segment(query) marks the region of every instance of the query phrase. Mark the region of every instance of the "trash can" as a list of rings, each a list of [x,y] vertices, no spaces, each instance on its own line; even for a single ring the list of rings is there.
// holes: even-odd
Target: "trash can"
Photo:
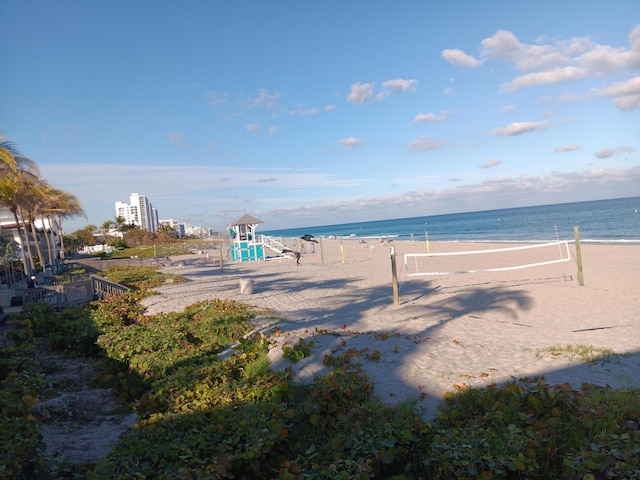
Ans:
[[[240,294],[244,294],[249,295],[253,294],[254,282],[254,280],[250,279],[240,279],[239,282],[239,288]]]

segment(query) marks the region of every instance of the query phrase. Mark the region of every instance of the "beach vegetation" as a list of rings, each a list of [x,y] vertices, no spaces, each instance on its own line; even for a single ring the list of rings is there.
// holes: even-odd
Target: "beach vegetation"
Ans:
[[[119,284],[138,291],[148,291],[167,283],[181,283],[189,281],[186,277],[175,274],[160,272],[157,266],[121,266],[115,265],[109,267],[101,273],[107,279]]]
[[[283,352],[283,358],[290,360],[292,362],[298,362],[304,358],[309,357],[311,353],[311,349],[315,347],[315,341],[313,340],[308,341],[302,338],[295,344],[291,345],[289,342],[285,342],[282,348]]]
[[[263,313],[250,305],[227,300],[215,300],[197,303],[176,314],[145,315],[140,302],[144,291],[133,291],[89,306],[57,312],[45,305],[29,305],[9,319],[2,340],[7,344],[0,352],[0,439],[4,453],[0,462],[0,479],[19,478],[114,480],[139,478],[160,479],[226,478],[277,479],[445,479],[640,478],[640,389],[615,390],[591,385],[550,385],[542,378],[525,378],[480,389],[462,388],[446,394],[437,416],[430,422],[419,417],[417,399],[392,406],[374,397],[375,388],[360,360],[379,361],[379,354],[362,349],[339,349],[324,357],[324,371],[308,383],[296,381],[292,367],[274,372],[266,356],[275,344],[269,336],[256,331],[255,321]],[[95,464],[65,464],[45,456],[45,440],[35,408],[40,399],[52,396],[51,386],[44,387],[44,374],[54,366],[39,364],[35,352],[43,349],[74,357],[94,358],[100,363],[94,382],[112,389],[137,414],[137,424],[113,446],[105,459]],[[292,352],[311,353],[312,339],[290,346]]]
[[[593,363],[598,361],[605,360],[615,355],[613,350],[609,348],[596,347],[592,345],[576,344],[569,344],[567,345],[555,345],[538,350],[537,355],[538,357],[542,357],[548,355],[554,358],[563,358],[572,361],[579,361],[585,363]]]

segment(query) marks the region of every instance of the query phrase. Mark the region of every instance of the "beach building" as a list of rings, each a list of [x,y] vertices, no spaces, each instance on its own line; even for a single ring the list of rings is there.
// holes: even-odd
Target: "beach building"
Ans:
[[[244,215],[229,226],[229,234],[233,237],[233,242],[231,246],[231,259],[235,261],[249,261],[264,260],[264,248],[261,237],[255,233],[258,225],[264,222],[249,215]]]
[[[16,250],[10,254],[1,251],[0,260],[0,291],[6,292],[13,284],[20,281],[33,274],[38,275],[50,274],[58,269],[61,259],[61,229],[55,220],[47,219],[35,219],[32,224],[28,220],[23,224],[19,217],[20,224],[16,224],[15,217],[9,212],[5,210],[0,210],[0,235],[16,243]]]
[[[178,238],[183,238],[186,234],[186,225],[178,220],[174,219],[168,219],[166,220],[159,220],[159,224],[168,226],[177,232]]]
[[[157,232],[159,223],[158,213],[146,196],[135,193],[130,194],[130,203],[119,202],[115,202],[116,217],[123,217],[128,225],[135,225],[142,229],[152,232]]]

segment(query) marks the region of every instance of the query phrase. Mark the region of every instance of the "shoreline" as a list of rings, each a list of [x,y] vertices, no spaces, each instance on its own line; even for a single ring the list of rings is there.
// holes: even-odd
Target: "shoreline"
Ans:
[[[374,393],[388,403],[427,394],[419,405],[425,418],[434,415],[443,393],[462,385],[480,387],[521,377],[543,375],[550,384],[569,382],[576,388],[584,382],[621,388],[627,386],[640,386],[640,299],[636,286],[640,277],[640,246],[582,244],[585,286],[579,286],[573,248],[571,261],[517,270],[428,277],[408,277],[398,258],[405,253],[426,253],[426,242],[399,241],[386,245],[345,241],[323,239],[314,253],[304,254],[299,268],[293,259],[278,259],[265,262],[225,263],[222,270],[215,260],[217,251],[212,251],[207,264],[200,254],[171,259],[173,264],[161,270],[189,277],[190,282],[160,287],[157,294],[142,301],[149,314],[181,310],[197,301],[218,298],[242,301],[273,312],[273,316],[259,319],[261,331],[269,335],[279,330],[269,355],[273,369],[292,367],[299,381],[310,381],[325,370],[323,356],[354,348],[362,354],[357,358],[374,383]],[[587,363],[571,358],[561,347],[569,345],[591,345],[596,353],[610,350],[615,354],[598,363]],[[300,338],[316,340],[310,356],[294,364],[282,358],[282,346],[295,344]],[[488,243],[430,242],[431,253],[488,249]],[[400,305],[393,303],[390,246],[397,251]],[[252,294],[240,294],[239,280],[254,280]],[[368,361],[365,354],[380,350],[380,361]],[[560,354],[549,349],[560,348]]]

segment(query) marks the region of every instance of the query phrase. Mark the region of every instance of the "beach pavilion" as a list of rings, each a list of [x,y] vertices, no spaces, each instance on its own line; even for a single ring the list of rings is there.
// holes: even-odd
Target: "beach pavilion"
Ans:
[[[264,247],[260,236],[255,233],[258,225],[264,222],[247,214],[237,220],[229,226],[229,232],[233,238],[233,242],[231,246],[231,259],[234,261],[253,261],[264,260]]]

